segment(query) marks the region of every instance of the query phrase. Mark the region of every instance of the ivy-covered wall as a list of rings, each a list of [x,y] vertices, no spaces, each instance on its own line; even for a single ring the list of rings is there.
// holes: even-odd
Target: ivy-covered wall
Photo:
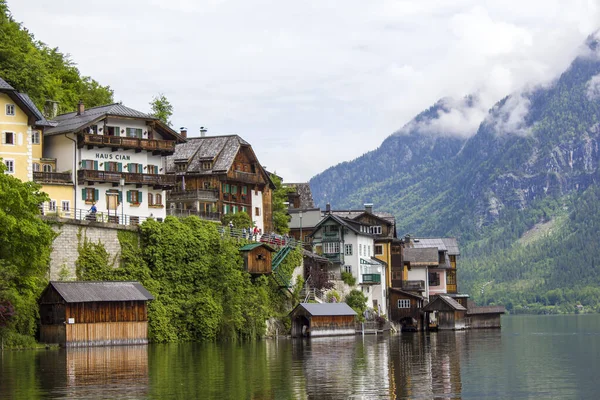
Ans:
[[[260,337],[265,333],[265,321],[272,317],[284,318],[290,310],[294,301],[293,297],[281,290],[271,277],[265,276],[255,278],[244,271],[242,258],[238,250],[243,242],[219,234],[216,224],[193,217],[182,219],[168,217],[161,223],[151,220],[144,222],[138,233],[129,231],[118,231],[117,235],[120,246],[120,261],[116,261],[107,250],[104,241],[96,241],[80,236],[76,266],[77,280],[135,280],[140,282],[156,297],[149,305],[150,341],[165,342],[222,339],[248,339]],[[295,267],[302,264],[302,256],[298,249],[289,254],[279,268],[290,278]]]

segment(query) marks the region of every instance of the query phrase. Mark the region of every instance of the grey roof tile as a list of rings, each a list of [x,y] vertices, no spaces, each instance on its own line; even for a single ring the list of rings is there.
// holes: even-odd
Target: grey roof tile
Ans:
[[[17,95],[30,109],[36,117],[36,125],[41,126],[54,126],[50,122],[46,120],[46,119],[28,95],[24,93],[17,93]]]
[[[438,249],[433,247],[431,248],[404,248],[404,261],[416,265],[422,264],[423,265],[436,265],[439,263],[438,254]]]
[[[410,241],[414,248],[426,248],[437,247],[441,251],[447,251],[448,255],[460,255],[459,249],[456,238],[414,238]]]
[[[437,297],[422,309],[425,311],[433,311],[438,310],[437,305],[440,301],[445,303],[453,309],[457,311],[466,311],[467,309],[451,297],[444,295],[435,296]]]
[[[154,300],[153,296],[138,282],[96,281],[78,282],[58,282],[54,281],[50,283],[67,303],[91,302],[114,301],[139,301]]]
[[[15,90],[10,84],[1,78],[0,79],[0,90]]]
[[[187,143],[177,144],[173,155],[166,157],[167,173],[175,173],[175,160],[186,160],[189,164],[187,168],[188,173],[208,175],[218,173],[226,173],[231,167],[239,150],[242,145],[248,145],[250,144],[237,135],[230,135],[226,136],[212,136],[196,138],[189,138]],[[202,161],[213,161],[212,169],[208,170],[202,170]]]
[[[305,309],[310,315],[315,316],[356,316],[357,314],[352,308],[345,303],[301,303],[296,307],[301,307]]]

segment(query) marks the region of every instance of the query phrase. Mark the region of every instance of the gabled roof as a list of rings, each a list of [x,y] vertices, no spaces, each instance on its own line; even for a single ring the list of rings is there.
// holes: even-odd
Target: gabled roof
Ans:
[[[349,229],[357,234],[372,237],[371,233],[361,232],[360,230],[360,226],[363,225],[356,221],[349,219],[340,217],[332,214],[328,214],[313,228],[313,232],[308,236],[313,238],[314,233],[318,231],[323,224],[330,219],[335,221],[340,225]]]
[[[0,90],[15,90],[11,85],[0,77]]]
[[[396,292],[397,293],[405,296],[410,297],[421,300],[425,300],[425,298],[424,297],[412,292],[405,291],[397,288],[396,288],[391,287],[387,289],[392,292]]]
[[[434,247],[431,248],[405,248],[404,251],[403,258],[404,262],[408,262],[412,266],[420,266],[439,265],[438,249]]]
[[[63,282],[51,281],[45,290],[44,293],[52,286],[67,303],[94,302],[117,301],[142,301],[153,300],[154,298],[139,282],[131,281],[126,282],[120,281],[85,281]]]
[[[163,131],[178,140],[183,141],[180,135],[155,117],[149,114],[141,112],[118,103],[104,105],[90,108],[86,108],[82,114],[78,115],[76,111],[59,115],[53,120],[57,125],[46,130],[44,135],[53,135],[74,132],[78,131],[96,123],[107,117],[119,117],[141,119],[148,121],[154,121],[160,126]]]
[[[298,308],[303,308],[306,312],[312,316],[356,316],[357,314],[352,308],[345,303],[299,303],[290,314],[294,314]]]
[[[447,251],[447,255],[460,255],[458,244],[456,238],[413,238],[411,241],[411,245],[415,248],[426,248],[437,247],[439,251]]]
[[[435,299],[428,304],[422,309],[425,311],[436,311],[440,309],[439,306],[442,303],[444,303],[456,311],[466,311],[467,309],[451,297],[444,295],[438,295]]]
[[[27,94],[17,92],[13,87],[0,77],[0,92],[6,93],[28,116],[36,121],[34,125],[41,126],[51,126],[51,124],[47,121]],[[30,119],[30,124],[32,121]]]
[[[240,250],[238,251],[244,251],[242,252],[249,251],[250,251],[258,247],[264,247],[270,251],[273,252],[277,251],[276,250],[267,244],[263,243],[250,243],[252,244],[247,244],[238,249]]]
[[[36,121],[35,125],[40,126],[46,126],[50,127],[54,125],[45,118],[28,95],[24,93],[15,93],[22,101],[32,112],[35,115]]]

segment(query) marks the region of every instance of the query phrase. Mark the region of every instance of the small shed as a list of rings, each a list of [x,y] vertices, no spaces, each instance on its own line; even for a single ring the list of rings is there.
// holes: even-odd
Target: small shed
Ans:
[[[467,309],[455,300],[447,295],[438,295],[428,304],[422,310],[427,313],[430,326],[432,323],[437,324],[437,328],[441,330],[458,330],[466,328],[465,320],[465,316]]]
[[[349,306],[345,303],[300,303],[294,308],[290,314],[292,329],[292,337],[299,337],[308,336],[312,337],[323,336],[354,335],[356,333],[355,326],[355,320],[357,313]]]
[[[506,311],[504,306],[475,306],[474,302],[469,301],[466,316],[467,326],[472,329],[491,328],[501,328],[501,315],[505,313]]]
[[[243,246],[239,250],[242,254],[244,261],[245,270],[251,274],[259,275],[272,273],[272,254],[276,250],[266,243],[252,243]]]
[[[40,341],[44,343],[56,343],[66,347],[136,344],[147,344],[148,340],[147,302],[154,298],[139,282],[94,281],[82,282],[61,282],[51,281],[43,292],[39,301],[41,322]]]
[[[399,323],[402,327],[402,331],[419,331],[423,329],[423,310],[424,298],[418,294],[395,288],[389,288],[390,308],[390,320]]]

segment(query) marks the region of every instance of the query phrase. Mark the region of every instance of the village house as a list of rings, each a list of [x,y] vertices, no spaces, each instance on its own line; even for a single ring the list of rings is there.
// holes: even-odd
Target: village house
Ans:
[[[56,158],[46,158],[43,153],[44,144],[44,131],[53,126],[52,122],[47,120],[35,105],[28,95],[17,91],[5,81],[0,78],[0,123],[1,127],[0,155],[6,167],[6,173],[11,175],[23,181],[34,181],[42,185],[42,191],[49,195],[50,200],[46,205],[47,210],[57,213],[69,213],[73,203],[73,182],[70,174],[56,173]]]
[[[190,138],[186,142],[177,145],[173,154],[166,157],[166,171],[177,183],[168,194],[167,200],[170,214],[177,215],[197,215],[204,218],[219,220],[222,215],[246,212],[252,220],[255,226],[263,232],[267,233],[273,231],[272,210],[272,193],[275,187],[268,174],[258,160],[250,144],[238,135],[227,135],[223,136],[205,136]],[[182,128],[181,135],[187,137],[187,131]]]
[[[44,158],[56,159],[56,169],[75,180],[73,209],[78,219],[91,217],[84,214],[95,205],[97,213],[92,215],[93,220],[126,224],[136,224],[148,216],[160,219],[166,217],[166,190],[175,187],[175,177],[166,174],[163,157],[175,152],[175,144],[185,141],[179,134],[155,117],[117,103],[86,109],[81,101],[76,111],[56,116],[54,120],[55,125],[45,130]]]

